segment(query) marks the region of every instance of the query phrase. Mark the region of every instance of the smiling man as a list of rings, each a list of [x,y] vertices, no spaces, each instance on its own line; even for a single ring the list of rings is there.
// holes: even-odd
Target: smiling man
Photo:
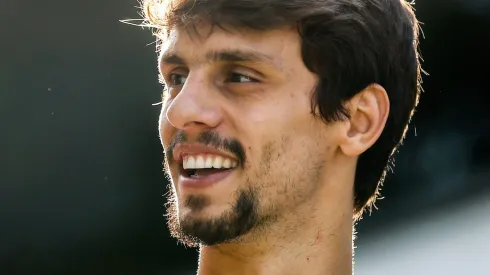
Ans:
[[[200,247],[199,274],[338,275],[352,274],[353,225],[374,201],[394,154],[404,137],[420,93],[420,69],[417,51],[418,24],[410,5],[400,0],[149,0],[142,2],[147,25],[156,28],[160,52],[159,69],[165,86],[160,121],[160,137],[165,153],[165,168],[171,182],[171,193],[168,211],[169,225],[172,235],[187,245]]]

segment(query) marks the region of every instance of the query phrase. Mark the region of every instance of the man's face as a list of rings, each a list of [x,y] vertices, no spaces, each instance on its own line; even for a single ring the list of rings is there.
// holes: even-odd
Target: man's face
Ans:
[[[165,159],[166,169],[172,184],[169,212],[169,223],[172,234],[185,242],[192,240],[210,245],[239,240],[248,235],[258,234],[272,224],[284,220],[288,213],[292,213],[302,205],[310,203],[319,187],[335,148],[330,128],[311,114],[312,93],[318,80],[304,65],[301,56],[300,38],[294,29],[283,29],[257,33],[238,31],[230,33],[218,28],[210,29],[206,26],[201,26],[205,36],[199,37],[183,29],[174,29],[163,43],[160,61],[160,69],[167,87],[160,118],[160,138],[166,153]]]

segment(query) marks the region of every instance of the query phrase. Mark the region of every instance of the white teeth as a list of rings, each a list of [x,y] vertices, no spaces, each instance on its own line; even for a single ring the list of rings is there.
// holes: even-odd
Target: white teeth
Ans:
[[[231,160],[229,159],[225,159],[223,163],[223,167],[227,169],[231,167]]]
[[[194,157],[190,156],[186,158],[183,163],[184,169],[195,169],[195,161]]]
[[[235,168],[238,162],[232,159],[220,156],[207,154],[192,156],[185,156],[183,160],[183,169],[198,169],[209,168],[224,169]]]
[[[216,156],[213,163],[213,168],[220,168],[222,167],[223,159],[221,156]]]
[[[212,168],[213,166],[213,159],[211,157],[207,157],[206,160],[204,167],[205,168]]]
[[[205,161],[203,157],[204,156],[198,156],[196,162],[195,167],[196,169],[200,169],[205,168]]]

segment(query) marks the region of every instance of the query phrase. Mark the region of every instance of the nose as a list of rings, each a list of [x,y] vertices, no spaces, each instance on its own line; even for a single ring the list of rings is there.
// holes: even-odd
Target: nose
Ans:
[[[216,95],[213,90],[212,84],[206,80],[204,75],[194,74],[190,73],[188,76],[183,86],[175,98],[170,103],[165,114],[168,121],[172,126],[185,132],[189,135],[197,134],[205,130],[215,128],[221,122],[222,116],[216,99]]]

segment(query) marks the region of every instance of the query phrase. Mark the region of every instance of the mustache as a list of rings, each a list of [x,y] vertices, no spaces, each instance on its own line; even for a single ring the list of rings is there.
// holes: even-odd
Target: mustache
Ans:
[[[220,137],[217,133],[210,131],[206,131],[199,134],[193,142],[199,143],[216,149],[222,150],[234,155],[237,159],[242,168],[246,162],[246,157],[244,148],[242,144],[237,140],[233,138],[226,138]],[[176,146],[180,144],[184,144],[189,142],[188,138],[181,129],[177,134],[171,141],[168,147],[164,149],[165,156],[170,164],[174,162],[173,153],[172,153]]]

